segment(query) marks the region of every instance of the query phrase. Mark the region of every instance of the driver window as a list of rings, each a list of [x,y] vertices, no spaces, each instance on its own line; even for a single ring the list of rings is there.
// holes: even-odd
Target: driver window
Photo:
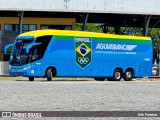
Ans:
[[[32,55],[32,61],[34,61],[40,59],[41,55],[41,51],[39,46],[38,48],[37,46],[33,48]]]

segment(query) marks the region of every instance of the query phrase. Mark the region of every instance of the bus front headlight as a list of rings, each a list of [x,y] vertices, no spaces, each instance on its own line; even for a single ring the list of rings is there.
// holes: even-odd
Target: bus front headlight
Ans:
[[[11,65],[9,65],[9,71],[11,69]]]
[[[24,68],[22,69],[25,70],[32,68],[32,66],[29,66]]]

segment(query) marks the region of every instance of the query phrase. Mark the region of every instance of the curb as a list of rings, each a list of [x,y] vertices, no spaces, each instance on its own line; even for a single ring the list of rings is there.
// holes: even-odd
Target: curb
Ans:
[[[53,80],[51,81],[92,81],[95,79],[91,78],[64,78],[56,77],[51,79]],[[28,77],[0,77],[0,80],[10,80],[23,81],[29,81]],[[47,81],[47,79],[45,78],[35,78],[35,81],[38,81],[36,80],[41,81]]]

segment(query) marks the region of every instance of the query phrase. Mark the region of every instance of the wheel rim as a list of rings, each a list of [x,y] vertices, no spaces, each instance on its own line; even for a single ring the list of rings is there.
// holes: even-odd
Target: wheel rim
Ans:
[[[121,78],[121,74],[119,72],[115,72],[115,79],[120,79]]]
[[[126,77],[128,78],[132,78],[132,73],[130,72],[126,72]]]

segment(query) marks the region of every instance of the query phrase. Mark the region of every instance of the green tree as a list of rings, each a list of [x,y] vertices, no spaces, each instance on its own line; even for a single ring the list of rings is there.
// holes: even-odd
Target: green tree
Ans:
[[[100,26],[96,26],[96,24],[92,23],[87,23],[86,27],[86,31],[97,32],[101,32],[99,33],[103,32],[102,27]],[[82,23],[77,23],[76,26],[76,30],[78,31],[82,31]]]

